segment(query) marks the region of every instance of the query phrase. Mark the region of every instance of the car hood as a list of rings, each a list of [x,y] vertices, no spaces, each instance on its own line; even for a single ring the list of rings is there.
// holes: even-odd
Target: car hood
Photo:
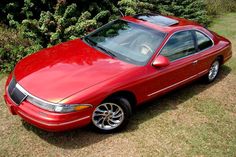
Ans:
[[[116,76],[123,72],[135,67],[134,65],[127,63],[111,57],[99,51],[94,48],[89,46],[81,40],[75,40],[60,44],[50,48],[44,49],[25,58],[20,61],[16,66],[14,72],[15,77],[18,83],[26,90],[33,95],[47,101],[53,102],[55,103],[78,92]]]

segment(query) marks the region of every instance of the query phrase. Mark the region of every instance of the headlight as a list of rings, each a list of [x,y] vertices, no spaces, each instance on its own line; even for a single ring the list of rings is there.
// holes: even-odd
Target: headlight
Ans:
[[[92,105],[90,104],[57,104],[48,102],[35,97],[29,96],[28,96],[26,100],[34,105],[35,105],[43,109],[54,112],[58,112],[63,113],[77,111],[88,108],[92,107]]]
[[[57,112],[70,112],[77,111],[87,108],[91,107],[91,105],[87,104],[73,104],[69,105],[61,105],[55,106],[55,107],[54,111]]]

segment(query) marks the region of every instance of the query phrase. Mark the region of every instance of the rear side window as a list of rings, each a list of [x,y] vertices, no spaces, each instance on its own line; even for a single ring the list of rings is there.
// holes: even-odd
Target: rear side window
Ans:
[[[173,61],[187,56],[192,54],[196,52],[195,49],[194,41],[193,36],[191,32],[192,31],[182,31],[175,34],[169,39],[164,47],[161,51],[161,55],[165,56],[166,57],[171,61]]]
[[[204,34],[198,31],[195,31],[197,43],[198,49],[198,51],[201,51],[208,48],[212,46],[213,44],[210,38],[208,37]]]

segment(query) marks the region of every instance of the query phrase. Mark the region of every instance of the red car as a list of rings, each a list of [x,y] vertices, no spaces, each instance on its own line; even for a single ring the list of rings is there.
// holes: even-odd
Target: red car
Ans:
[[[109,23],[96,30],[82,38],[63,43],[50,48],[44,49],[23,59],[18,63],[6,82],[4,99],[12,114],[17,114],[26,121],[40,128],[51,131],[61,131],[83,126],[91,123],[98,130],[104,132],[111,132],[116,131],[124,127],[127,123],[135,107],[149,100],[162,95],[200,77],[204,77],[207,82],[212,82],[217,76],[220,66],[230,59],[232,52],[230,41],[224,38],[194,22],[184,19],[169,16],[165,16],[154,14],[140,14],[133,16],[127,16]]]

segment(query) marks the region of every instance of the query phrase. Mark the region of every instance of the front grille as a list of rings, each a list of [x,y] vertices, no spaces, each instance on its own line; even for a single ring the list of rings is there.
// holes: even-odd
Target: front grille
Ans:
[[[8,91],[9,95],[13,102],[14,100],[15,104],[19,105],[22,101],[24,101],[27,96],[27,95],[20,91],[17,87],[17,83],[15,79],[16,78],[12,78],[12,79],[8,87]]]
[[[17,82],[16,81],[13,77],[12,80],[11,80],[9,85],[8,88],[8,92],[10,95],[13,91],[15,87]]]

